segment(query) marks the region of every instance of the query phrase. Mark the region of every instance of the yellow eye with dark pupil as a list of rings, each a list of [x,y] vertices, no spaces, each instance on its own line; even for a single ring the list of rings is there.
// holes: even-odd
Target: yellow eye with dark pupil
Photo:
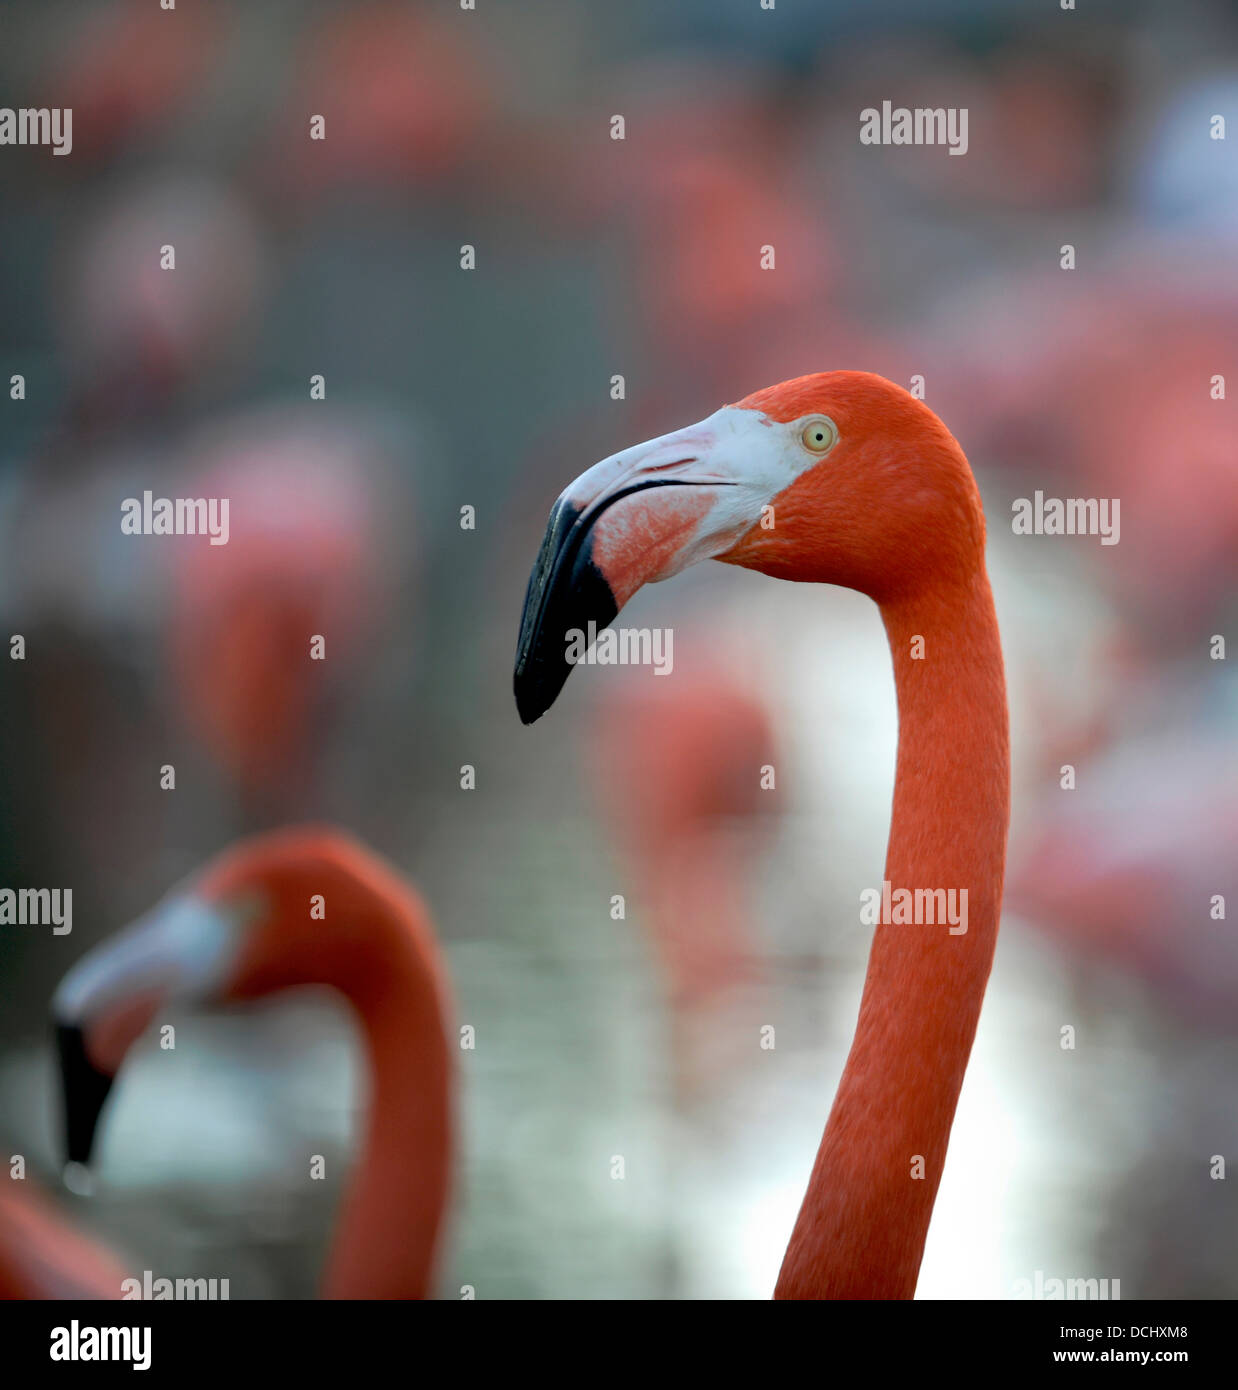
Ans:
[[[823,419],[817,419],[809,422],[803,428],[801,438],[806,448],[817,453],[823,453],[831,447],[836,437],[834,427],[830,421]]]

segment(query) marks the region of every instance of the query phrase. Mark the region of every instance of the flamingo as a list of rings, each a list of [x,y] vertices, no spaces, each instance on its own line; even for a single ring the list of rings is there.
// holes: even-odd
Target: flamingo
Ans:
[[[231,498],[232,534],[227,546],[185,546],[168,555],[168,656],[185,723],[225,775],[249,824],[282,822],[291,805],[311,803],[320,795],[325,764],[346,703],[330,673],[337,668],[358,671],[375,659],[374,624],[370,621],[395,579],[382,518],[397,488],[381,441],[363,418],[312,430],[296,426],[282,410],[248,413],[204,439],[188,472],[187,495]],[[331,662],[310,660],[312,634],[327,634]]]
[[[985,520],[974,478],[959,444],[932,411],[901,388],[871,373],[839,371],[803,376],[756,392],[697,423],[601,460],[567,487],[553,507],[525,600],[513,683],[519,717],[529,725],[549,709],[569,676],[568,632],[608,625],[641,585],[667,578],[700,559],[713,558],[791,580],[845,585],[870,595],[878,604],[892,650],[900,728],[885,879],[894,888],[968,890],[967,931],[881,922],[876,927],[856,1032],[776,1286],[777,1298],[911,1298],[993,956],[1000,909],[1010,797],[1008,718],[1000,637],[984,558]]]
[[[1195,1027],[1231,1027],[1238,990],[1238,966],[1229,923],[1209,911],[1213,893],[1232,901],[1238,884],[1232,849],[1238,822],[1238,801],[1231,770],[1219,755],[1228,726],[1211,726],[1197,713],[1189,732],[1150,733],[1116,740],[1085,763],[1080,788],[1069,798],[1043,802],[1022,838],[1024,849],[1011,871],[1008,896],[1011,907],[1050,934],[1071,961],[1088,960],[1137,975],[1162,1003],[1191,1019]],[[1191,910],[1197,884],[1207,885],[1200,910]]]
[[[93,948],[66,974],[53,999],[64,1088],[67,1152],[71,1163],[88,1164],[99,1117],[125,1054],[162,1007],[174,1001],[224,1004],[255,999],[299,985],[329,985],[347,998],[359,1020],[367,1049],[372,1083],[367,1139],[341,1216],[323,1284],[324,1298],[423,1298],[429,1293],[449,1183],[451,1156],[451,1064],[445,1030],[448,1010],[445,973],[427,909],[397,872],[352,838],[332,828],[300,827],[254,837],[232,846],[130,927]],[[41,1207],[14,1212],[0,1205],[0,1292],[17,1286],[20,1296],[46,1296],[56,1285],[37,1267],[41,1264],[76,1266],[78,1296],[88,1273],[94,1297],[119,1297],[120,1284],[111,1261],[58,1258],[85,1245]],[[6,1272],[34,1265],[21,1284]],[[325,915],[311,918],[311,902],[320,895]]]
[[[118,0],[76,16],[56,45],[44,82],[75,115],[74,154],[94,165],[114,161],[135,144],[145,147],[155,144],[191,110],[220,64],[231,21],[213,7],[182,7],[172,22],[143,0]]]
[[[367,185],[417,189],[421,196],[450,176],[461,173],[493,137],[502,78],[477,41],[462,38],[458,26],[422,8],[412,8],[395,0],[368,0],[329,12],[307,25],[292,55],[288,97],[263,148],[254,176],[284,203],[345,186],[352,192]],[[308,114],[326,113],[327,138],[306,144]]]

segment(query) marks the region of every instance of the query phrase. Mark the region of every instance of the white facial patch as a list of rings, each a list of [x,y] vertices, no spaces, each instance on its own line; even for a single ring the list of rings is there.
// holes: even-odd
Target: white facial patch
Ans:
[[[693,538],[678,549],[671,564],[662,568],[645,582],[668,578],[694,562],[723,553],[761,519],[763,509],[802,474],[819,464],[829,451],[811,451],[802,441],[804,424],[812,415],[786,423],[775,422],[759,411],[728,405],[696,424],[629,448],[598,463],[575,480],[562,496],[581,512],[598,502],[649,481],[681,482],[709,488],[710,506],[701,516]],[[660,504],[656,493],[645,492],[641,500],[652,509]]]
[[[86,954],[62,980],[52,999],[53,1016],[61,1023],[79,1023],[90,1016],[145,992],[158,991],[172,997],[202,996],[223,984],[234,955],[242,923],[234,916],[194,895],[177,895],[168,898],[112,938],[103,941]]]

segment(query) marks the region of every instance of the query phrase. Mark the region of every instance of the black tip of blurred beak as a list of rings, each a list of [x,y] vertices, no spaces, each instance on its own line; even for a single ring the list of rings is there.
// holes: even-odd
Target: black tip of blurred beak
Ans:
[[[574,665],[567,660],[568,633],[575,630],[585,631],[592,620],[600,631],[612,622],[619,611],[609,584],[593,562],[589,523],[581,523],[582,511],[561,498],[553,509],[539,555],[532,570],[523,610],[514,679],[514,690],[519,717],[526,726],[541,717],[555,701]]]
[[[62,1083],[67,1161],[85,1164],[89,1162],[99,1117],[113,1082],[113,1078],[95,1068],[87,1056],[83,1033],[79,1026],[60,1024],[56,1029]]]

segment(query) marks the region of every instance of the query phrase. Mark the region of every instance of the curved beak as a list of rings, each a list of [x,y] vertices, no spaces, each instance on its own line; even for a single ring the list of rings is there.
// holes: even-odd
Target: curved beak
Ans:
[[[100,1115],[124,1056],[164,1003],[203,996],[222,985],[235,954],[236,920],[214,905],[193,895],[178,895],[166,899],[149,913],[91,950],[64,976],[51,1001],[61,1069],[67,1161],[88,1164]]]
[[[618,453],[589,469],[565,490],[554,505],[525,597],[514,677],[516,703],[522,723],[531,724],[553,704],[573,668],[569,652],[582,650],[581,635],[606,628],[641,585],[666,579],[696,561],[724,554],[759,519],[762,505],[769,500],[762,469],[751,469],[754,450],[758,456],[770,422],[759,412],[727,406],[700,423]]]

